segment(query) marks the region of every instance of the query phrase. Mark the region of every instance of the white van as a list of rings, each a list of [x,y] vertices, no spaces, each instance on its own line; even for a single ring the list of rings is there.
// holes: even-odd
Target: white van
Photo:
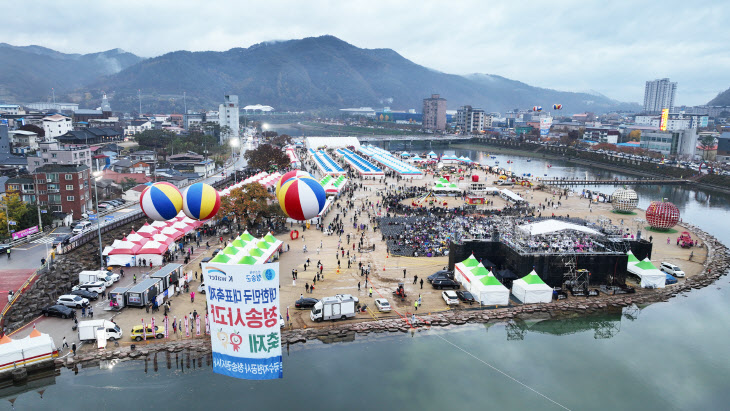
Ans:
[[[666,262],[662,262],[660,268],[660,270],[673,276],[678,278],[682,278],[685,277],[685,274],[678,266],[671,263]]]
[[[82,221],[84,222],[80,222],[73,228],[72,233],[74,234],[78,234],[84,231],[89,228],[92,224],[88,221]]]

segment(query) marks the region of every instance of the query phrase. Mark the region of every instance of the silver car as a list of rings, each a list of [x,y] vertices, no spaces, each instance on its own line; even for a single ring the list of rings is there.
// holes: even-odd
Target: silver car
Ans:
[[[89,306],[89,300],[76,295],[61,295],[57,300],[56,304],[64,305],[65,306],[75,308],[80,308]]]

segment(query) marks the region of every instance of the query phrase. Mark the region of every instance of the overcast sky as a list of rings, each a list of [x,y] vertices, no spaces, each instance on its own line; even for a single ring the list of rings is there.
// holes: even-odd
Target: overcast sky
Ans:
[[[84,53],[120,48],[145,57],[151,57],[177,50],[227,50],[234,47],[246,47],[264,41],[289,39],[330,34],[362,48],[391,48],[414,62],[440,71],[457,74],[478,73],[496,74],[536,86],[571,91],[596,91],[618,100],[642,103],[645,80],[667,77],[678,82],[676,105],[704,104],[730,85],[730,1],[673,0],[653,1],[535,1],[457,0],[449,1],[327,1],[323,0],[285,1],[152,0],[100,1],[24,1],[4,15],[0,30],[0,41],[16,45],[40,45],[65,52]]]

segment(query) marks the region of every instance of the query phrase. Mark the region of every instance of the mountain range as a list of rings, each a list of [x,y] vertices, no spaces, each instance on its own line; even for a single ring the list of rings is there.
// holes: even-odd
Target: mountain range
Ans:
[[[137,91],[141,89],[144,112],[183,111],[183,91],[188,108],[214,109],[221,102],[224,94],[237,94],[242,106],[253,104],[271,105],[279,110],[331,109],[366,106],[421,110],[423,98],[437,93],[446,98],[449,110],[467,104],[487,110],[500,112],[539,105],[548,110],[556,103],[562,104],[566,114],[588,111],[599,113],[617,110],[640,110],[639,104],[619,102],[597,93],[574,93],[535,87],[522,82],[491,74],[456,75],[441,72],[416,64],[390,49],[365,49],[356,47],[333,36],[322,36],[294,40],[260,43],[247,48],[235,48],[222,52],[200,52],[176,51],[157,57],[145,59],[119,49],[93,54],[66,54],[38,46],[18,47],[0,43],[0,100],[26,102],[48,99],[51,87],[55,87],[57,101],[68,100],[80,103],[82,107],[97,107],[102,90],[108,93],[113,110],[136,111],[138,104]]]
[[[720,93],[713,99],[706,104],[709,106],[730,106],[730,88]]]

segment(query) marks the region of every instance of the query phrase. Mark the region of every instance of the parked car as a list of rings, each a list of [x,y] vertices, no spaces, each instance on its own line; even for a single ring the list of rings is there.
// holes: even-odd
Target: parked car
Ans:
[[[90,301],[94,301],[98,299],[98,293],[96,292],[80,289],[79,290],[75,290],[70,292],[69,294],[72,295],[76,295],[89,300]]]
[[[68,241],[72,236],[71,234],[63,234],[65,235],[61,235],[54,237],[53,242],[53,246],[57,246],[60,244],[66,244]]]
[[[164,333],[160,326],[155,326],[155,330],[153,331],[151,325],[147,325],[145,328],[144,336],[142,330],[142,325],[138,325],[133,327],[130,336],[132,340],[138,341],[142,341],[145,337],[145,335],[147,339],[152,339],[156,338],[159,339],[164,338]]]
[[[198,286],[197,291],[197,292],[204,295],[206,292],[206,288],[204,283],[202,283]]]
[[[279,321],[280,325],[281,328],[285,327],[286,324],[281,314],[280,315],[280,323]]]
[[[432,283],[435,278],[446,278],[453,279],[453,273],[447,270],[440,270],[435,273],[427,277],[427,282]]]
[[[90,221],[83,221],[81,222],[80,222],[73,228],[72,233],[74,234],[78,234],[89,228],[92,225]]]
[[[45,317],[52,316],[63,318],[70,318],[74,316],[74,310],[64,305],[57,304],[55,305],[47,306],[41,310],[42,315],[47,316]]]
[[[460,284],[456,281],[452,279],[448,278],[442,278],[440,277],[433,280],[432,285],[435,289],[440,289],[447,288],[458,289],[460,288]]]
[[[387,299],[383,298],[377,298],[379,299],[375,299],[375,305],[379,312],[387,312],[391,311],[391,307]]]
[[[442,297],[448,306],[449,305],[457,305],[459,304],[459,300],[457,295],[456,292],[452,291],[443,291],[442,293]]]
[[[662,262],[660,266],[660,270],[675,277],[681,278],[685,277],[685,273],[676,265],[671,263],[666,262]]]
[[[57,300],[56,304],[64,305],[64,306],[76,308],[80,308],[85,307],[90,305],[89,300],[76,295],[61,295]]]
[[[11,245],[7,244],[0,244],[0,252],[4,253],[8,252],[6,250],[11,248]]]
[[[300,309],[310,309],[320,300],[313,298],[308,298],[304,297],[306,298],[301,298],[296,301],[295,302],[295,308]]]
[[[462,301],[466,303],[472,304],[476,301],[473,295],[468,291],[464,290],[461,290],[456,292],[457,296],[458,297],[460,301]]]
[[[106,287],[104,282],[96,281],[98,282],[91,282],[78,285],[73,287],[72,289],[73,291],[78,290],[82,290],[93,291],[99,293],[100,293],[106,290]]]

